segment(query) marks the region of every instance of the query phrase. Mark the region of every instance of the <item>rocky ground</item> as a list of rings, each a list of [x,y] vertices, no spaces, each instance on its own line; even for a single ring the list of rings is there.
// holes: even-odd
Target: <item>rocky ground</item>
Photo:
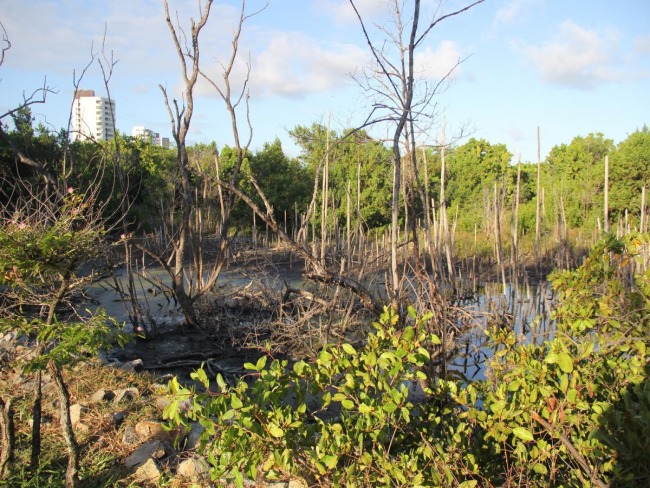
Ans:
[[[64,372],[71,399],[71,418],[76,438],[81,447],[82,455],[81,486],[169,486],[181,488],[187,486],[226,486],[225,481],[210,481],[208,461],[198,451],[198,440],[203,428],[195,423],[188,430],[166,429],[162,417],[162,411],[171,400],[167,392],[166,381],[168,377],[155,376],[143,370],[144,364],[140,359],[124,362],[93,359]],[[0,337],[0,398],[13,400],[16,438],[16,464],[10,484],[17,481],[17,476],[29,476],[31,472],[22,470],[22,475],[16,474],[29,457],[31,393],[34,386],[32,376],[22,372],[20,366],[32,354],[30,346],[25,339],[11,333]],[[43,449],[41,460],[50,470],[59,465],[60,473],[53,475],[63,480],[65,465],[61,460],[65,454],[60,435],[58,402],[52,379],[47,375],[43,375]],[[296,488],[308,485],[303,480],[297,479],[283,482],[268,483],[256,480],[246,480],[246,487]],[[52,486],[34,480],[28,480],[38,486]],[[20,478],[21,484],[27,483],[28,479]]]

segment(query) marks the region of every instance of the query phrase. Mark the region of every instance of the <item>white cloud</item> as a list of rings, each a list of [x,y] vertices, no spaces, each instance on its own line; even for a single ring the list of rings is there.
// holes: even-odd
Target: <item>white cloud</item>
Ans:
[[[288,97],[298,97],[311,93],[324,92],[346,84],[349,80],[349,75],[364,62],[366,55],[364,50],[351,44],[334,44],[323,46],[303,34],[297,33],[275,33],[262,52],[254,56],[252,62],[251,91],[261,97],[276,95]]]
[[[318,11],[335,19],[335,21],[342,23],[354,23],[358,20],[355,12],[351,5],[349,0],[315,0],[314,4],[314,8]],[[378,16],[384,14],[386,10],[386,0],[354,0],[355,5],[364,22],[372,20]]]
[[[449,40],[441,42],[435,51],[428,47],[421,51],[416,52],[414,61],[416,68],[416,72],[425,79],[439,80],[444,78],[449,75],[452,78],[457,78],[461,73],[461,67],[457,66],[461,59],[461,52],[457,44]]]
[[[638,55],[645,56],[650,55],[650,34],[638,37],[635,41],[635,51]]]
[[[519,51],[535,65],[541,76],[547,83],[562,85],[580,89],[591,89],[601,83],[624,80],[631,76],[626,67],[618,60],[618,34],[613,30],[598,31],[586,29],[570,21],[565,21],[560,25],[554,40],[539,46],[523,45],[515,45],[515,50]]]
[[[502,2],[503,6],[496,11],[494,22],[497,24],[509,24],[514,22],[523,16],[525,16],[535,4],[539,3],[539,0],[509,0]]]

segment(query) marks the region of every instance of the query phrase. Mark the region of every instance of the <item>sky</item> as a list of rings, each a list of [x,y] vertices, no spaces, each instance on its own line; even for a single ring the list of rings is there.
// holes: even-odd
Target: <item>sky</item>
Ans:
[[[539,126],[542,161],[555,145],[569,144],[574,137],[600,132],[617,143],[650,122],[650,0],[487,0],[465,12],[442,21],[431,30],[416,52],[417,86],[435,86],[442,76],[446,79],[425,110],[430,122],[417,137],[418,144],[438,144],[444,127],[447,141],[457,139],[460,145],[472,137],[507,146],[514,160],[537,162],[537,131]],[[117,129],[130,135],[133,127],[141,125],[170,138],[171,124],[160,87],[180,101],[181,67],[164,15],[163,0],[0,0],[0,20],[11,44],[0,67],[0,115],[13,108],[36,89],[47,85],[57,93],[48,93],[46,103],[31,107],[37,121],[54,130],[67,126],[75,84],[106,97],[100,62],[107,71],[112,66],[109,84],[110,96],[116,101]],[[370,52],[349,0],[247,0],[245,21],[232,74],[232,89],[239,90],[250,65],[248,88],[253,151],[278,137],[290,157],[299,154],[288,132],[297,125],[328,124],[337,131],[364,123],[375,101],[361,82],[372,66]],[[233,29],[239,19],[241,4],[238,0],[215,0],[200,39],[200,58],[206,74],[219,84],[222,70],[230,55]],[[194,116],[188,138],[190,143],[215,141],[219,147],[233,142],[230,118],[215,88],[202,79],[197,87]],[[372,40],[380,46],[395,25],[384,0],[355,0]],[[422,0],[421,26],[429,25],[434,19],[470,4],[470,0]],[[172,18],[188,32],[191,18],[199,19],[201,9],[197,0],[168,0]],[[385,125],[369,129],[375,137],[387,137],[390,131]],[[244,113],[240,113],[240,138],[248,139]]]

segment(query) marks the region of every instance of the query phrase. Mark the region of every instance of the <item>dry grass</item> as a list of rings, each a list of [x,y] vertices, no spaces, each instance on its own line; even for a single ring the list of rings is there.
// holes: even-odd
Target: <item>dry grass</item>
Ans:
[[[160,414],[156,407],[156,378],[148,374],[127,372],[101,365],[98,360],[92,360],[64,372],[72,404],[79,403],[88,405],[88,409],[82,413],[81,421],[83,425],[75,429],[76,438],[81,448],[80,471],[81,487],[107,487],[148,486],[131,478],[131,472],[123,466],[123,460],[134,451],[137,446],[123,441],[125,429],[132,428],[139,420],[160,418]],[[43,389],[43,404],[42,447],[40,468],[36,470],[29,469],[31,430],[29,424],[32,406],[31,393],[32,381],[27,376],[20,381],[6,367],[0,370],[0,397],[13,399],[16,442],[14,471],[11,478],[0,482],[0,486],[53,487],[63,486],[66,457],[66,452],[60,430],[56,393],[47,383]],[[88,400],[98,389],[115,390],[136,387],[141,394],[138,398],[116,404],[110,401],[89,404]],[[125,413],[125,420],[117,426],[112,415],[117,412]],[[169,486],[169,480],[164,477],[161,481],[150,486]],[[173,486],[180,487],[191,485],[175,481]]]

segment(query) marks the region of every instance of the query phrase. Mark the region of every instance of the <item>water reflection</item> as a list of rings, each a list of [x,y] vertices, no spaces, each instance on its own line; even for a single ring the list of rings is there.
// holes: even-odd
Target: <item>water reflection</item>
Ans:
[[[552,337],[554,329],[550,314],[554,299],[550,283],[543,282],[537,285],[514,286],[508,285],[504,288],[501,284],[488,283],[471,299],[467,299],[459,304],[467,313],[462,315],[457,329],[465,332],[457,340],[458,352],[447,365],[447,375],[452,377],[457,376],[471,380],[485,380],[485,368],[487,360],[496,352],[486,345],[487,340],[486,331],[491,327],[496,326],[513,330],[519,343],[532,343],[539,344]]]

